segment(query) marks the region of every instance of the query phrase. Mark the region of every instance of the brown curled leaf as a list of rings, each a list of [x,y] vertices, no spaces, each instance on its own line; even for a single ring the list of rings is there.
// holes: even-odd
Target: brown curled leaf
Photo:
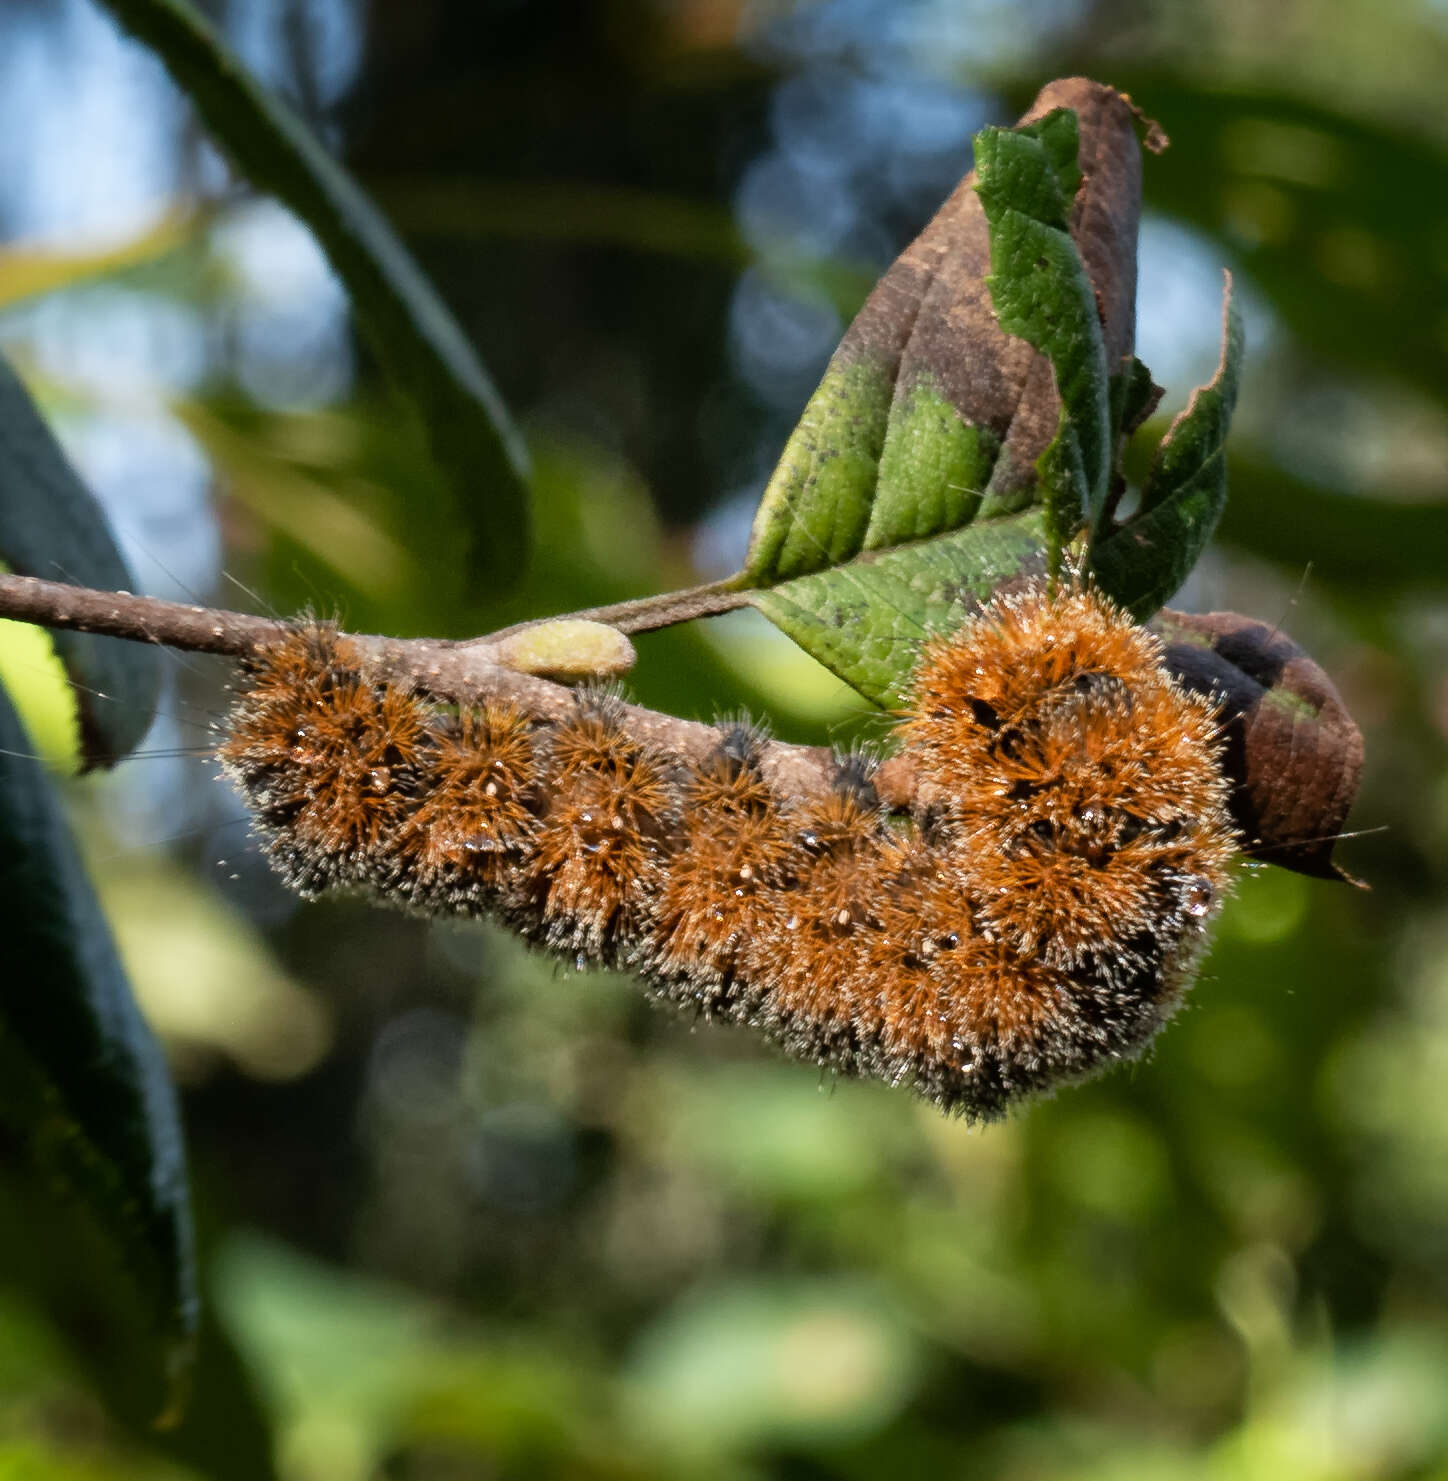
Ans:
[[[1167,664],[1183,685],[1219,697],[1228,728],[1224,766],[1234,784],[1232,810],[1252,856],[1312,876],[1349,879],[1330,859],[1357,792],[1364,754],[1362,735],[1325,672],[1284,634],[1260,621],[1229,612],[1192,615],[1163,610],[1151,624],[1167,645]]]

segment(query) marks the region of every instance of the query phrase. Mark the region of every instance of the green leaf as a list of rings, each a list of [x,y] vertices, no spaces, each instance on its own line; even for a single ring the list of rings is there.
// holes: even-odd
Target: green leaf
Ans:
[[[198,233],[198,220],[192,215],[170,214],[140,235],[116,245],[89,251],[61,251],[9,246],[0,251],[0,312],[33,297],[114,277],[155,263],[193,241]]]
[[[1068,227],[1073,198],[1080,182],[1076,115],[1059,109],[1034,124],[1014,130],[987,128],[976,139],[978,187],[990,228],[992,272],[988,282],[1000,327],[1033,345],[1050,359],[1063,409],[1056,440],[1043,455],[1049,463],[1048,498],[1053,507],[1050,529],[1073,531],[1095,520],[1104,506],[1111,461],[1109,390],[1104,343],[1093,288]],[[1067,472],[1083,481],[1074,492],[1063,480]]]
[[[1056,109],[1036,121],[1009,128],[986,126],[975,137],[976,187],[984,202],[987,218],[998,233],[1000,222],[1014,216],[1063,233],[1068,229],[1070,208],[1083,179],[1078,160],[1079,130],[1075,113],[1067,109]],[[1013,278],[1019,269],[1007,256],[1003,269]],[[992,261],[997,273],[1003,268]]]
[[[18,573],[110,590],[129,590],[132,582],[101,509],[69,463],[17,375],[0,356],[0,558]],[[50,636],[74,683],[83,766],[111,765],[132,750],[145,733],[155,708],[162,673],[159,652],[147,646],[106,637],[57,631]]]
[[[965,423],[933,380],[922,372],[914,387],[894,404],[878,470],[878,481],[863,549],[880,549],[962,527],[980,514],[984,495],[1001,450],[1001,439],[989,427]]]
[[[907,1402],[925,1370],[919,1334],[911,1330],[887,1294],[862,1281],[837,1276],[829,1280],[755,1279],[712,1284],[701,1281],[642,1334],[627,1371],[627,1391],[634,1424],[659,1448],[662,1474],[720,1473],[729,1467],[703,1463],[716,1457],[783,1450],[811,1455],[817,1446],[826,1453],[886,1428]],[[866,1463],[856,1474],[888,1473],[889,1465]]]
[[[744,571],[758,585],[788,579],[850,558],[863,548],[890,413],[891,379],[887,369],[868,358],[852,364],[845,352],[851,337],[847,334],[801,417],[768,484],[755,519]]]
[[[892,709],[905,703],[922,641],[957,629],[976,607],[1006,582],[1040,577],[1046,571],[1045,513],[1039,509],[978,523],[946,535],[880,554],[867,553],[850,562],[750,594],[752,604],[818,660],[870,700]]]
[[[0,693],[0,888],[6,961],[0,996],[0,1124],[19,1140],[33,1165],[76,1206],[76,1217],[93,1223],[134,1284],[150,1320],[161,1370],[152,1375],[158,1411],[179,1406],[194,1353],[198,1303],[185,1163],[176,1097],[161,1049],[133,1000],[123,969],[55,795],[8,700]]]
[[[201,401],[183,399],[175,401],[171,409],[204,450],[213,466],[225,478],[229,496],[269,528],[306,549],[331,568],[328,576],[381,599],[395,598],[413,574],[408,550],[392,537],[373,512],[283,456],[255,429],[239,430]]]
[[[1214,532],[1225,504],[1227,485],[1225,443],[1239,387],[1245,333],[1228,274],[1224,291],[1222,349],[1218,369],[1208,385],[1196,389],[1184,411],[1174,420],[1158,450],[1136,514],[1094,543],[1090,561],[1092,573],[1103,590],[1140,619],[1158,610],[1187,577]]]
[[[1036,461],[1039,483],[1038,499],[1043,509],[1049,572],[1053,579],[1059,574],[1066,545],[1081,532],[1086,476],[1079,439],[1063,407],[1056,437]]]
[[[1044,88],[1021,130],[985,130],[977,139],[978,173],[967,176],[922,233],[889,269],[849,328],[805,410],[762,497],[739,585],[773,586],[855,558],[1013,514],[1043,500],[1052,506],[1051,534],[1060,541],[1104,502],[1111,451],[1106,349],[1118,364],[1132,340],[1140,160],[1132,109],[1112,88],[1069,78]],[[1078,253],[1067,219],[1085,233]],[[1090,168],[1083,186],[1077,149]]]
[[[102,0],[125,29],[156,53],[243,175],[287,205],[311,229],[349,293],[378,359],[414,404],[427,428],[434,459],[450,484],[458,511],[472,532],[478,571],[496,580],[515,576],[527,544],[526,455],[500,396],[472,345],[406,248],[360,188],[287,106],[256,84],[186,0]]]
[[[1134,434],[1152,415],[1164,394],[1163,388],[1155,384],[1147,366],[1133,355],[1128,359],[1124,368],[1110,378],[1110,400],[1113,440],[1117,442]]]

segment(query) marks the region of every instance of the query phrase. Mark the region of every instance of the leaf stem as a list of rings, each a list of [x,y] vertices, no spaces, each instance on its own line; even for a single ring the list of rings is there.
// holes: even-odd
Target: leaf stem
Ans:
[[[658,630],[704,617],[717,615],[749,605],[754,589],[742,583],[744,578],[736,576],[721,581],[654,595],[521,622],[482,637],[457,641],[457,646],[496,642],[540,623],[564,620],[585,620],[604,624],[628,635]]]

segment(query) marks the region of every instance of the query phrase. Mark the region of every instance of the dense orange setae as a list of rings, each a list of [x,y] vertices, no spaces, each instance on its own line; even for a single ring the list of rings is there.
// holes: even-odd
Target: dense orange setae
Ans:
[[[463,711],[454,720],[436,719],[431,726],[426,789],[420,789],[397,848],[399,878],[409,885],[412,903],[444,907],[461,893],[474,892],[482,909],[510,879],[513,855],[529,845],[536,828],[539,801],[532,725],[513,706],[489,706]]]
[[[867,763],[842,758],[834,792],[807,801],[774,793],[757,764],[758,737],[745,725],[722,725],[715,754],[694,764],[630,736],[624,709],[606,696],[581,693],[571,718],[553,723],[499,707],[452,713],[389,685],[367,682],[351,645],[321,625],[303,626],[253,660],[220,754],[250,803],[279,870],[304,893],[344,886],[429,912],[496,915],[531,939],[578,961],[625,965],[662,997],[760,1028],[801,1057],[912,1086],[944,1107],[975,1118],[1139,1052],[1178,1004],[1225,888],[1235,848],[1211,704],[1180,689],[1164,668],[1158,640],[1088,590],[999,597],[955,634],[925,646],[898,739],[917,779],[911,813],[888,817],[874,794]]]

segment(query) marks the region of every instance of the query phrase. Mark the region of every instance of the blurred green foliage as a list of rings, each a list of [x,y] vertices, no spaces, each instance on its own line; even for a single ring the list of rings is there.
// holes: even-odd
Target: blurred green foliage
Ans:
[[[182,1078],[210,1313],[196,1407],[180,1431],[158,1436],[119,1406],[82,1281],[67,1308],[36,1275],[0,1283],[0,1481],[264,1476],[268,1444],[284,1481],[467,1481],[487,1477],[1001,1476],[1016,1481],[1448,1478],[1448,896],[1448,687],[1448,421],[1443,254],[1448,142],[1440,101],[1448,28],[1435,4],[987,6],[801,4],[411,5],[372,0],[360,77],[331,122],[353,171],[388,202],[528,429],[534,460],[535,559],[509,589],[468,589],[437,476],[364,360],[340,394],[278,398],[239,371],[240,296],[217,221],[198,217],[189,245],[42,301],[99,313],[104,292],[201,316],[221,349],[169,402],[212,466],[227,569],[268,607],[338,609],[360,629],[455,635],[688,583],[709,530],[738,530],[737,565],[750,503],[813,381],[749,377],[737,293],[787,288],[805,308],[773,326],[779,344],[884,266],[968,163],[959,153],[917,192],[868,191],[870,165],[849,175],[880,234],[827,244],[741,232],[729,209],[813,76],[827,98],[885,70],[903,90],[980,89],[979,121],[1009,119],[1046,78],[1078,70],[1129,89],[1175,140],[1146,170],[1146,205],[1196,234],[1171,237],[1216,295],[1220,262],[1238,269],[1249,341],[1222,537],[1181,601],[1279,620],[1337,680],[1368,737],[1368,775],[1342,859],[1371,892],[1248,869],[1193,997],[1148,1061],[975,1132],[884,1088],[836,1082],[775,1059],[745,1034],[672,1019],[620,978],[567,975],[495,932],[406,919],[340,902],[298,907],[274,888],[201,760],[163,784],[161,757],[75,792],[76,819],[136,990]],[[634,689],[650,705],[702,716],[749,706],[791,739],[841,738],[877,722],[761,621],[733,619],[642,639]],[[48,354],[57,323],[17,302],[0,326],[71,433],[115,406]],[[178,662],[172,746],[203,746],[225,674]],[[0,1148],[6,1226],[45,1244],[46,1206]],[[535,229],[482,207],[574,184],[579,206]],[[744,488],[744,517],[728,525],[725,495]],[[179,835],[142,855],[145,832]]]

